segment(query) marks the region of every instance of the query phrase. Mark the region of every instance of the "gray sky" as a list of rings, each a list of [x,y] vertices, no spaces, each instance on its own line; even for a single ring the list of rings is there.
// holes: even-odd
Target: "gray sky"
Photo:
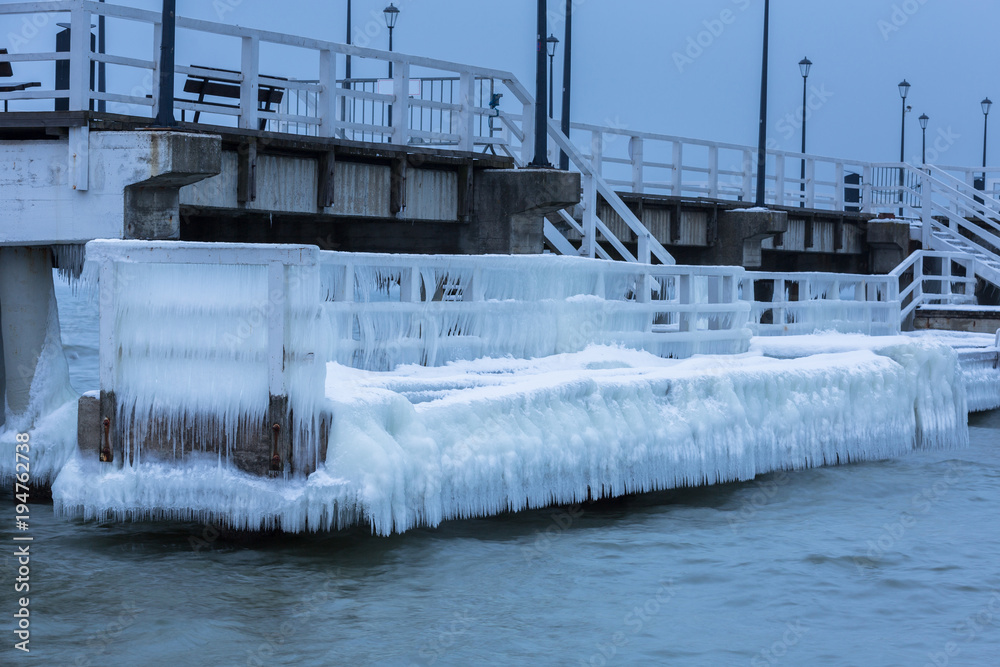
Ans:
[[[897,85],[904,77],[913,85],[907,102],[914,108],[907,118],[907,158],[919,160],[920,134],[917,118],[922,112],[931,117],[927,140],[930,146],[940,130],[956,138],[937,163],[975,165],[981,162],[983,122],[979,101],[988,94],[1000,101],[1000,76],[994,73],[1000,49],[995,33],[1000,21],[1000,3],[993,0],[772,0],[769,134],[783,149],[798,150],[802,82],[797,63],[805,55],[815,62],[810,77],[809,153],[888,162],[898,159],[901,106]],[[756,144],[763,0],[574,0],[574,120],[742,144]],[[395,50],[510,70],[533,92],[534,2],[530,0],[399,0],[400,15],[394,35]],[[179,14],[338,41],[344,41],[346,0],[177,0]],[[389,39],[380,14],[386,0],[353,0],[356,41],[368,39],[371,46],[385,48]],[[180,43],[178,59],[215,56],[203,52],[209,45]],[[990,143],[991,164],[1000,163],[1000,128],[998,124]],[[158,10],[160,0],[122,0],[120,4]],[[551,14],[562,17],[565,0],[549,0]],[[357,63],[355,77],[383,73]],[[0,45],[8,44],[10,23],[0,24]],[[556,83],[561,82],[561,47],[556,60]],[[562,40],[562,19],[549,27]],[[224,44],[223,49],[238,55],[236,44]]]

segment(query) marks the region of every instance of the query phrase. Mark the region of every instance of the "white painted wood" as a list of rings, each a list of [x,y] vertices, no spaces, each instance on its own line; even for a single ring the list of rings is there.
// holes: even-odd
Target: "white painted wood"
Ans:
[[[240,127],[244,129],[259,130],[258,98],[259,82],[259,38],[255,36],[247,36],[242,38],[241,65],[241,72],[243,79],[240,88]]]

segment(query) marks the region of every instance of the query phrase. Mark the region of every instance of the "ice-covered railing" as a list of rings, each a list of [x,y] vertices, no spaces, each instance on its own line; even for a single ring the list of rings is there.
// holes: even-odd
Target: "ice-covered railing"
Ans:
[[[100,300],[99,331],[101,419],[108,419],[105,442],[115,463],[134,462],[146,454],[174,458],[193,450],[214,452],[234,459],[239,466],[249,470],[291,471],[288,462],[315,459],[318,434],[314,404],[322,398],[325,366],[316,356],[323,329],[317,326],[320,294],[317,247],[308,246],[126,241],[92,241],[87,244],[86,280],[99,279]],[[267,449],[255,445],[261,441],[274,445]],[[262,462],[258,451],[270,452]]]
[[[894,298],[893,279],[887,276],[877,276],[816,272],[747,272],[743,282],[743,296],[751,301],[751,325],[756,335],[808,334],[820,330],[830,330],[880,335],[898,333],[900,329],[899,302]]]
[[[905,320],[919,305],[928,303],[967,304],[974,303],[976,257],[956,252],[916,251],[887,275],[871,275],[813,272],[747,272],[742,281],[742,297],[751,301],[751,327],[756,335],[806,334],[826,330],[874,335],[885,335],[899,333]]]
[[[538,357],[581,350],[590,344],[617,344],[650,351],[664,357],[685,357],[701,353],[730,354],[747,350],[750,332],[746,327],[749,305],[739,300],[738,285],[744,271],[738,267],[694,267],[641,265],[550,255],[528,256],[438,256],[324,252],[320,255],[325,314],[330,323],[329,356],[340,363],[366,369],[389,369],[404,363],[438,365],[453,360],[489,356]]]

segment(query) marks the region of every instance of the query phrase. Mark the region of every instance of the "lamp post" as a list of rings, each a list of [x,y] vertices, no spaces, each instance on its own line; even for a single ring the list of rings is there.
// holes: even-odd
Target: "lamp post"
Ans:
[[[563,70],[563,83],[561,113],[561,129],[566,138],[570,136],[571,65],[572,25],[572,16],[573,0],[566,0],[566,14]],[[560,151],[560,170],[569,170],[569,157],[564,151]]]
[[[176,126],[176,122],[174,118],[174,77],[176,25],[176,0],[163,0],[162,12],[159,84],[159,95],[156,118],[153,126],[163,128]]]
[[[534,142],[534,156],[529,166],[539,168],[552,168],[547,159],[547,149],[548,139],[547,135],[546,100],[547,91],[546,82],[546,62],[547,52],[545,32],[547,31],[547,13],[546,0],[537,0],[536,45],[535,75],[536,75],[533,136]]]
[[[755,205],[762,208],[765,203],[766,161],[767,88],[769,27],[769,0],[764,0],[764,14],[762,60],[759,125],[757,161],[756,198]]]
[[[390,5],[383,10],[386,25],[389,31],[389,52],[393,52],[393,31],[399,14],[399,10],[392,2]],[[388,124],[391,129],[393,122],[392,114],[393,110],[391,103],[387,105],[387,114]],[[390,55],[388,66],[388,78],[393,79],[393,63]],[[386,140],[391,142],[391,133],[390,138]]]
[[[551,32],[546,41],[549,60],[549,117],[551,120],[554,116],[553,66],[556,47],[559,41]]]
[[[901,123],[901,138],[900,161],[901,165],[899,168],[899,201],[900,205],[899,212],[900,217],[903,217],[904,171],[902,165],[905,161],[905,121],[907,109],[906,100],[911,86],[905,79],[897,86],[902,100]]]
[[[807,80],[812,64],[812,62],[806,57],[799,62],[800,69],[803,79],[802,129],[801,152],[804,154],[806,150],[806,144]],[[800,207],[805,208],[805,189],[806,167],[806,159],[803,155],[801,162],[801,173],[800,190],[801,196]]]
[[[922,132],[922,156],[921,163],[926,165],[926,131],[928,124],[929,118],[926,114],[922,114],[918,119]]]
[[[389,48],[390,54],[393,50],[393,31],[399,14],[399,10],[394,4],[390,3],[390,5],[383,10],[386,25],[389,31]],[[393,78],[393,64],[390,58],[388,66],[388,77]]]
[[[984,131],[983,154],[983,170],[982,188],[984,192],[986,189],[986,174],[987,142],[988,116],[992,102],[988,97],[981,101],[981,107],[984,114]]]

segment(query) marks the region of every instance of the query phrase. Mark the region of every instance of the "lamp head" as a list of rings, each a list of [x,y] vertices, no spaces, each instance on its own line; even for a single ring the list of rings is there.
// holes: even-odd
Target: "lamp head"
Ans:
[[[400,10],[392,3],[382,11],[384,15],[387,28],[393,29],[397,21]]]
[[[546,40],[547,50],[549,56],[552,57],[555,55],[556,46],[560,41],[551,33]]]
[[[806,57],[799,62],[800,71],[803,77],[804,78],[808,77],[811,67],[813,63]]]
[[[899,92],[902,99],[906,99],[911,85],[904,79],[898,86]]]

